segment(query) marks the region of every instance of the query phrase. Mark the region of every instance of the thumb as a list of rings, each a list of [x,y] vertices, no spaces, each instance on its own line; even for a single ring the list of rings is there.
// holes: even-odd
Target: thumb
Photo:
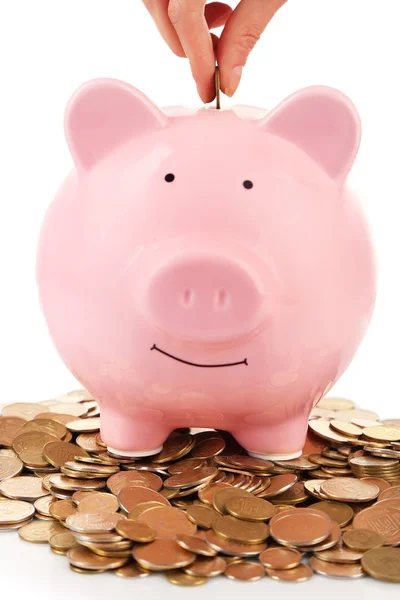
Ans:
[[[221,90],[229,96],[233,96],[239,84],[244,66],[250,53],[260,38],[263,32],[274,15],[287,0],[242,0],[229,18],[222,33],[218,46],[217,57],[221,75]]]

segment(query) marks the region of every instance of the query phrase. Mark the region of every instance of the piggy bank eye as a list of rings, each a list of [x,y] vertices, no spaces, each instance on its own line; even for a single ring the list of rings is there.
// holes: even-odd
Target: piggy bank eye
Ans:
[[[175,178],[175,175],[171,173],[168,173],[165,177],[165,181],[168,182],[173,182]]]
[[[245,180],[243,183],[244,188],[249,189],[251,189],[253,186],[253,182],[249,180]]]

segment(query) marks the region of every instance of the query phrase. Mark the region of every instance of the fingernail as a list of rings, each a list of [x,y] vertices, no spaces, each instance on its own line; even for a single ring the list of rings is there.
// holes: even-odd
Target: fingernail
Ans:
[[[232,69],[231,75],[229,79],[229,82],[226,88],[225,94],[230,97],[234,94],[237,89],[241,79],[242,75],[243,67],[241,66],[237,66]]]

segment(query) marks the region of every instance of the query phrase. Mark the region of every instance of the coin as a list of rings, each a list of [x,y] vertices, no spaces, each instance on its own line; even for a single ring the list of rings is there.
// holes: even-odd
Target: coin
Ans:
[[[354,517],[353,524],[353,529],[366,529],[377,532],[383,536],[385,540],[385,545],[396,545],[400,544],[400,499],[394,499],[383,500],[360,512]]]
[[[102,480],[87,480],[75,478],[68,477],[64,475],[58,474],[50,476],[49,480],[50,484],[55,487],[62,490],[72,491],[87,490],[96,490],[101,489],[106,486],[106,482]]]
[[[382,500],[392,499],[392,498],[396,499],[400,499],[400,486],[396,486],[390,487],[380,493],[379,498],[379,502]]]
[[[339,545],[331,549],[323,551],[315,551],[314,555],[320,560],[337,563],[358,563],[361,559],[364,553],[357,550],[351,549],[341,545]]]
[[[189,434],[181,434],[168,438],[164,444],[161,452],[152,457],[152,461],[157,464],[166,463],[181,458],[190,452],[194,446],[195,442],[194,438]]]
[[[169,538],[160,538],[148,544],[135,546],[133,550],[133,556],[142,567],[153,571],[157,571],[181,568],[186,566],[193,562],[196,558],[195,554],[186,550],[179,545],[176,540]]]
[[[120,519],[125,519],[126,517],[120,514],[104,513],[91,514],[85,513],[76,513],[69,516],[66,520],[66,524],[69,529],[73,531],[86,533],[93,532],[105,532],[113,530]]]
[[[114,495],[118,495],[122,488],[132,486],[143,486],[159,492],[163,485],[163,480],[157,474],[145,471],[144,472],[132,471],[122,471],[113,475],[107,479],[107,486]]]
[[[366,478],[361,478],[362,481],[365,481],[372,484],[377,486],[380,490],[379,500],[383,499],[385,498],[381,498],[382,492],[386,490],[391,488],[391,485],[386,480],[378,478],[368,477],[364,477]]]
[[[332,529],[331,520],[325,513],[313,510],[304,509],[301,513],[296,509],[286,511],[275,516],[270,520],[271,535],[277,542],[286,544],[297,545],[312,545],[324,541],[331,533]]]
[[[121,489],[121,490],[118,494],[118,500],[121,508],[127,512],[131,511],[139,503],[151,501],[155,501],[166,506],[170,506],[169,501],[157,492],[149,488],[141,486],[129,486]]]
[[[281,570],[292,569],[296,567],[301,563],[302,555],[301,553],[294,549],[288,548],[277,547],[275,548],[268,548],[261,553],[259,557],[261,564],[265,567],[277,570]]]
[[[204,584],[208,582],[208,577],[198,577],[188,574],[183,571],[176,569],[167,571],[166,576],[167,580],[171,583],[181,586],[196,586]]]
[[[354,511],[349,505],[342,503],[331,501],[324,501],[316,503],[312,506],[318,510],[319,510],[328,514],[332,520],[336,521],[342,528],[349,523],[352,519],[354,515]]]
[[[250,497],[251,495],[247,491],[229,486],[222,489],[218,489],[213,496],[212,502],[213,506],[219,513],[223,514],[227,512],[225,507],[225,503],[228,498],[235,496],[243,496]],[[215,485],[221,485],[220,483]]]
[[[310,565],[313,570],[319,574],[330,577],[351,578],[357,578],[362,577],[365,575],[361,565],[357,564],[342,564],[321,560],[313,556],[310,560]]]
[[[225,504],[226,511],[231,515],[240,519],[252,521],[266,521],[273,517],[275,513],[275,509],[273,505],[267,501],[260,498],[241,496],[233,496],[228,498]]]
[[[179,534],[193,535],[196,531],[196,525],[189,520],[184,512],[176,508],[168,506],[150,508],[140,515],[138,521],[142,523],[146,523],[154,529],[158,538],[174,538]]]
[[[271,498],[280,494],[288,490],[293,486],[294,486],[297,480],[297,475],[289,473],[290,474],[284,474],[278,475],[271,477],[269,486],[264,492],[260,493],[258,497],[265,498]]]
[[[129,511],[128,516],[129,520],[138,520],[138,519],[142,513],[151,508],[165,506],[159,502],[155,501],[147,501],[149,502],[145,502],[137,504],[134,508]]]
[[[378,497],[379,493],[379,488],[376,486],[360,480],[352,478],[340,478],[329,479],[321,484],[321,491],[325,493],[329,498],[340,501],[359,502],[364,502],[372,500]]]
[[[263,471],[273,471],[274,467],[274,463],[270,461],[260,459],[245,455],[233,455],[228,457],[227,466],[229,466],[229,464],[244,468],[253,470],[258,472]]]
[[[146,577],[151,573],[144,569],[139,565],[133,562],[132,562],[118,568],[113,571],[116,575],[122,578]]]
[[[185,549],[200,555],[208,556],[208,557],[216,555],[216,550],[210,547],[210,545],[206,543],[206,541],[199,537],[194,535],[190,535],[178,533],[176,537],[177,542]]]
[[[42,496],[47,495],[47,490],[42,485],[41,479],[29,476],[18,476],[5,480],[0,483],[0,493],[9,498],[23,500],[34,500]]]
[[[71,515],[75,514],[77,510],[75,503],[71,500],[61,500],[52,503],[49,510],[51,515],[55,518],[59,520],[64,521]]]
[[[213,504],[213,498],[215,493],[221,489],[228,488],[232,489],[231,484],[223,482],[215,483],[207,484],[198,494],[200,500],[204,503],[208,505]]]
[[[375,412],[363,409],[355,409],[353,410],[337,411],[335,417],[336,419],[351,422],[355,419],[362,419],[375,420],[375,421],[379,419],[378,415]]]
[[[164,480],[164,487],[169,488],[177,488],[182,489],[189,488],[196,485],[209,482],[218,474],[218,470],[214,467],[205,467],[201,469],[186,469],[183,473],[171,476]]]
[[[231,556],[238,556],[245,557],[256,556],[266,549],[266,543],[255,544],[243,543],[229,540],[218,535],[212,530],[207,530],[205,534],[205,539],[210,546],[224,554]]]
[[[390,427],[383,425],[376,427],[368,427],[363,430],[363,435],[374,440],[383,441],[396,441],[400,440],[400,428]]]
[[[153,541],[156,537],[156,532],[151,526],[146,523],[141,523],[136,521],[126,520],[120,520],[116,525],[116,531],[122,536],[130,540],[138,542],[147,543]]]
[[[350,442],[355,439],[349,436],[345,436],[334,431],[330,427],[330,421],[321,419],[317,419],[315,420],[309,421],[309,428],[317,435],[323,438],[333,442]]]
[[[67,554],[70,564],[76,567],[89,570],[108,569],[115,569],[124,566],[129,561],[129,557],[124,557],[120,558],[100,556],[92,552],[87,548],[80,546],[69,549]]]
[[[70,549],[78,546],[78,543],[71,532],[66,531],[64,532],[56,533],[52,535],[49,539],[49,543],[51,547],[59,552],[66,553]]]
[[[228,565],[224,573],[224,575],[230,579],[245,581],[255,581],[265,576],[265,572],[263,567],[259,564],[248,561],[238,561],[232,563]]]
[[[84,456],[88,457],[89,455],[84,449],[77,446],[76,444],[63,442],[50,442],[45,445],[43,449],[44,455],[48,462],[54,466],[59,468],[63,466],[66,462],[75,458],[75,456]]]
[[[21,472],[24,466],[22,461],[18,458],[14,457],[0,456],[0,482],[13,477]]]
[[[348,548],[356,550],[365,551],[377,548],[383,546],[385,541],[384,537],[378,533],[370,530],[362,529],[354,529],[348,531],[344,533],[343,537],[343,541]]]
[[[196,469],[208,466],[206,460],[198,458],[190,458],[188,459],[184,459],[178,462],[173,464],[168,467],[168,474],[172,475],[184,473],[183,472],[188,469]]]
[[[191,452],[191,456],[194,458],[202,458],[204,459],[214,457],[222,452],[225,448],[225,441],[220,436],[215,438],[211,438],[200,441],[193,449]]]
[[[106,493],[98,492],[94,492],[94,493],[81,500],[78,507],[78,512],[85,513],[102,513],[106,512],[113,513],[117,512],[119,509],[119,504],[117,499],[114,495]]]
[[[224,515],[218,517],[213,524],[213,529],[216,534],[231,541],[252,544],[260,544],[269,536],[269,527],[263,522],[242,521],[229,515]]]
[[[364,571],[374,578],[382,581],[386,581],[394,583],[400,583],[400,548],[379,548],[375,549],[372,549],[365,553],[361,560],[361,564]]]
[[[303,502],[309,498],[305,490],[303,481],[297,481],[294,485],[284,492],[270,498],[271,503],[275,504],[284,505],[284,504],[295,505]]]
[[[55,534],[65,531],[63,527],[59,524],[53,521],[32,521],[32,522],[20,528],[18,531],[19,536],[25,541],[32,543],[48,543],[49,539]]]
[[[277,465],[289,469],[305,471],[309,471],[314,470],[318,468],[318,466],[312,462],[305,456],[300,457],[295,459],[284,461],[275,461],[275,465]]]
[[[215,510],[208,506],[195,505],[188,507],[186,513],[188,518],[199,527],[204,529],[208,529],[212,528],[213,523],[218,516],[218,514]]]
[[[296,546],[296,550],[303,552],[321,552],[327,550],[336,546],[340,542],[342,535],[342,531],[339,525],[334,521],[332,521],[332,529],[331,533],[323,542],[309,546]]]
[[[67,431],[64,425],[56,421],[53,421],[49,419],[40,419],[36,418],[30,421],[23,426],[21,432],[34,431],[39,431],[47,433],[53,435],[57,438],[61,439],[66,435]]]
[[[214,577],[223,574],[227,567],[227,561],[220,557],[197,556],[195,561],[188,566],[184,568],[185,573],[196,576],[205,577]]]
[[[14,524],[18,523],[23,522],[30,518],[34,515],[35,511],[34,507],[27,502],[15,500],[5,500],[1,499],[0,504],[0,525]]]
[[[214,87],[215,85],[216,110],[217,109],[218,111],[221,107],[220,92],[220,77],[219,68],[217,65],[215,68]]]
[[[363,434],[363,429],[352,423],[345,421],[340,421],[336,419],[330,420],[330,427],[335,431],[345,436],[358,437]]]
[[[2,416],[0,419],[0,446],[10,447],[14,439],[21,430],[23,425],[27,422],[25,419],[18,417],[6,417]]]
[[[14,403],[8,405],[2,409],[2,413],[1,413],[3,417],[19,417],[20,419],[29,420],[34,418],[36,414],[43,412],[43,406],[39,404],[29,403]]]
[[[29,431],[23,432],[22,429],[14,439],[12,445],[14,450],[17,454],[21,454],[24,451],[30,450],[33,448],[38,448],[43,449],[45,445],[49,442],[59,441],[57,437],[52,434],[46,432],[38,431]]]
[[[273,579],[279,581],[294,582],[298,583],[303,582],[308,580],[312,577],[313,573],[312,569],[307,565],[301,564],[296,567],[291,569],[281,570],[277,570],[269,568],[266,569],[266,574]]]
[[[324,408],[330,410],[336,411],[351,410],[355,408],[355,403],[351,400],[346,398],[338,397],[324,397],[315,405],[319,408]]]
[[[89,452],[100,452],[104,451],[104,447],[97,444],[96,437],[96,433],[82,433],[76,438],[76,442],[78,446],[84,449]]]
[[[55,502],[55,498],[51,495],[47,495],[41,497],[35,501],[34,506],[36,512],[48,517],[51,517],[50,508],[51,504]]]

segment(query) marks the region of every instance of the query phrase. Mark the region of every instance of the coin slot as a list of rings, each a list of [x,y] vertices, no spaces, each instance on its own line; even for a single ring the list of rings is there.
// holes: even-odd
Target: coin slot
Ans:
[[[222,311],[227,310],[227,309],[229,305],[229,294],[225,289],[221,288],[216,291],[214,302],[214,305],[216,309]]]

